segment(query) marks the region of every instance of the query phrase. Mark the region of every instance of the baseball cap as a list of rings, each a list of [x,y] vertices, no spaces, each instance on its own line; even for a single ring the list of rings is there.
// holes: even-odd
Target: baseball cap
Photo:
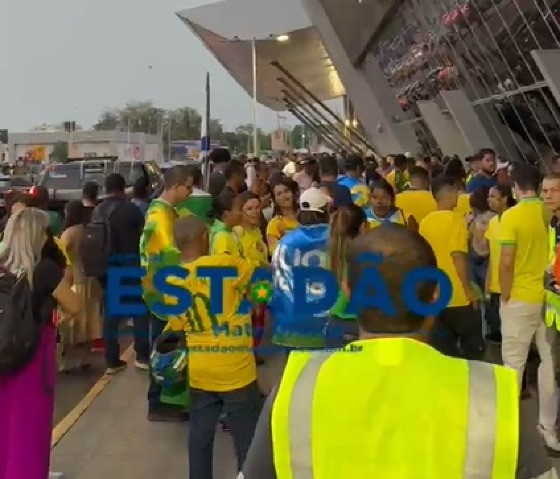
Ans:
[[[325,195],[317,188],[312,187],[304,191],[300,196],[299,202],[300,204],[300,209],[303,211],[313,211],[321,213],[324,213],[327,206],[330,200],[330,198]]]
[[[508,161],[498,160],[497,162],[496,171],[508,168],[510,164]]]

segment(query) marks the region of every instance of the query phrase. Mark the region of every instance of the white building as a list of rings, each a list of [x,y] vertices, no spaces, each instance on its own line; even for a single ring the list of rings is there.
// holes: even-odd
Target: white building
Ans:
[[[61,132],[65,131],[64,125],[63,123],[59,124],[50,124],[42,123],[44,124],[33,127],[31,131],[34,132]],[[83,131],[83,127],[80,125],[75,124],[75,131]]]
[[[71,133],[63,131],[49,132],[9,133],[9,139],[8,146],[10,163],[15,164],[18,159],[32,158],[37,162],[47,162],[56,144],[61,142],[68,143],[68,158],[94,157],[117,157],[122,160],[131,159],[161,163],[161,140],[160,136],[141,133],[130,133],[118,131],[78,131]]]

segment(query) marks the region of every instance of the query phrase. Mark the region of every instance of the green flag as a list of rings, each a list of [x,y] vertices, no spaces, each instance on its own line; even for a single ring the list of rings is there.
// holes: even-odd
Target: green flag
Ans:
[[[201,190],[195,189],[192,195],[176,207],[177,212],[180,217],[192,214],[198,217],[207,223],[211,223],[210,213],[212,209],[212,195]]]

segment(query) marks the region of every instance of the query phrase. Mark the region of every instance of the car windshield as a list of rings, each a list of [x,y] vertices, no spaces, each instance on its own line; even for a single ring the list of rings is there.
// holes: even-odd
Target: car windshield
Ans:
[[[40,181],[40,184],[48,189],[61,189],[65,190],[74,189],[81,189],[80,174],[80,164],[64,164],[62,165],[54,165],[46,170],[45,171]]]
[[[120,173],[125,179],[127,186],[132,186],[138,178],[145,176],[145,174],[142,167],[142,163],[138,162],[123,162],[119,161],[115,162],[114,171]]]
[[[83,162],[83,175],[81,183],[79,190],[86,182],[95,182],[103,188],[105,180],[106,175],[105,164],[102,162]]]
[[[48,189],[67,190],[80,190],[84,184],[91,181],[98,183],[100,186],[104,184],[105,172],[105,166],[103,162],[87,162],[81,163],[77,162],[68,164],[57,164],[53,165],[44,172],[40,184]]]

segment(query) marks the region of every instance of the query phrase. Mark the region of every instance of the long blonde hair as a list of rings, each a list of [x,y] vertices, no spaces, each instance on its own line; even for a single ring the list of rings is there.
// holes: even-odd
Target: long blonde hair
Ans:
[[[33,281],[33,272],[36,265],[40,258],[43,247],[47,239],[46,231],[49,225],[49,217],[47,213],[41,210],[34,208],[25,208],[10,216],[5,229],[0,257],[0,263],[11,272],[16,275],[24,272],[31,285]]]

